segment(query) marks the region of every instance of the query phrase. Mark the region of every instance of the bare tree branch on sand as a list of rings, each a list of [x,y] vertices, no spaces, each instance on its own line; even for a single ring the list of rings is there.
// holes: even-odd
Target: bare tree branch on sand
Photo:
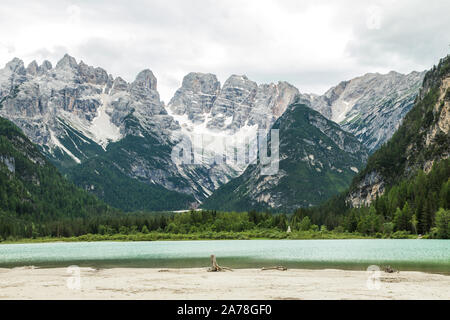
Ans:
[[[233,271],[231,268],[220,266],[217,264],[216,257],[213,253],[211,256],[211,262],[212,266],[208,269],[208,272],[214,272],[229,271]]]
[[[210,256],[211,260],[211,267],[206,271],[211,272],[216,272],[229,271],[233,271],[232,269],[227,267],[219,266],[216,260],[216,256],[213,254]],[[265,267],[261,269],[262,271],[271,270],[286,271],[287,269],[286,267],[282,266],[275,266],[273,267]]]

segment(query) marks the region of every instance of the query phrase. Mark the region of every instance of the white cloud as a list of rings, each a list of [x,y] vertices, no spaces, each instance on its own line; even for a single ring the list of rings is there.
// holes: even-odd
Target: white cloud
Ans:
[[[50,0],[38,1],[3,0],[0,6],[0,65],[17,56],[27,63],[35,59],[41,61],[46,58],[54,63],[66,52],[89,64],[102,67],[114,75],[132,81],[137,73],[144,68],[151,68],[158,79],[159,90],[163,99],[167,102],[181,83],[183,76],[192,71],[216,73],[223,84],[230,74],[246,74],[256,82],[273,82],[284,80],[291,82],[303,92],[321,92],[341,81],[368,72],[386,72],[392,70],[407,72],[428,68],[448,52],[450,40],[450,21],[447,16],[450,6],[448,1],[399,0],[394,2],[386,0],[361,1],[355,0],[328,1],[322,0],[226,0],[157,0],[147,1],[131,0],[87,1]]]

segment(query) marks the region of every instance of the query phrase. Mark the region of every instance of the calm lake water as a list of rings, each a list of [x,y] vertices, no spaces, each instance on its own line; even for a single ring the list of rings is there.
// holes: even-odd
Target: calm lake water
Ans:
[[[285,265],[289,268],[333,268],[365,270],[371,264],[382,266],[388,264],[400,270],[415,270],[450,274],[450,240],[222,240],[218,241],[169,241],[147,242],[93,242],[59,243],[11,244],[0,245],[0,267],[10,267],[31,265],[43,267],[57,267],[73,265],[97,267],[154,267],[158,268],[181,267],[206,267],[210,265],[209,258],[210,254],[215,254],[219,264],[235,268],[259,268],[265,266]]]

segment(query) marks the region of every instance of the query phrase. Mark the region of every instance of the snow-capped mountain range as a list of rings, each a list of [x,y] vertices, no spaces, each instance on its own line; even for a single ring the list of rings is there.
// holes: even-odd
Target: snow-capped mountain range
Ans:
[[[77,163],[81,163],[85,155],[81,149],[74,153],[59,140],[67,134],[67,126],[77,131],[97,144],[105,150],[109,143],[118,141],[128,133],[124,125],[124,118],[131,113],[135,114],[143,127],[150,129],[154,124],[162,129],[175,129],[179,127],[172,118],[168,115],[160,100],[156,87],[156,79],[150,70],[144,70],[138,74],[135,81],[129,84],[119,77],[115,79],[104,70],[100,68],[94,68],[86,65],[82,61],[78,64],[73,57],[65,55],[54,68],[45,60],[40,67],[34,60],[26,69],[21,60],[14,58],[0,73],[0,95],[3,99],[2,104],[1,115],[11,119],[37,144],[47,149],[50,154],[59,149]]]
[[[169,190],[191,195],[199,202],[218,187],[244,170],[245,166],[235,166],[226,164],[178,165],[173,163],[170,156],[172,147],[185,137],[191,138],[194,133],[215,138],[220,137],[246,142],[245,138],[253,136],[258,128],[268,129],[275,120],[286,108],[299,91],[287,83],[259,85],[243,76],[231,76],[222,87],[214,75],[192,73],[186,76],[181,87],[167,107],[161,102],[157,89],[157,81],[150,69],[141,71],[133,82],[128,83],[119,77],[114,77],[101,68],[95,68],[66,55],[53,67],[49,61],[44,61],[40,66],[34,61],[25,68],[22,60],[15,58],[0,71],[0,92],[1,102],[0,115],[13,121],[61,169],[88,190],[95,191],[101,187],[80,180],[77,176],[88,163],[99,159],[108,158],[121,174],[146,183],[157,185]],[[101,170],[93,170],[92,175],[102,175]],[[261,112],[250,112],[254,107]],[[109,190],[102,190],[101,197]],[[209,145],[214,149],[215,143]]]
[[[384,75],[367,75],[339,85],[322,96],[301,94],[298,89],[286,82],[274,84],[257,84],[245,76],[233,75],[221,85],[214,74],[192,73],[185,76],[181,86],[166,107],[161,101],[157,89],[157,79],[149,69],[141,71],[130,84],[119,77],[114,77],[102,68],[95,68],[66,54],[54,67],[46,60],[39,66],[34,60],[26,68],[22,60],[15,58],[0,70],[0,116],[10,119],[35,143],[40,146],[46,156],[79,185],[120,207],[114,200],[120,193],[120,183],[107,189],[101,182],[109,179],[113,171],[120,181],[134,181],[158,187],[158,191],[192,196],[192,201],[201,202],[222,185],[241,174],[248,164],[212,163],[211,159],[216,151],[218,140],[235,141],[237,148],[245,146],[258,130],[268,130],[295,99],[303,101],[330,119],[340,122],[343,129],[355,134],[367,147],[376,148],[392,135],[417,94],[423,74],[415,73],[405,76],[395,73]],[[202,165],[178,165],[171,160],[171,149],[185,138],[191,141],[199,138],[209,140],[204,151]],[[141,191],[137,204],[152,196],[152,191]],[[125,209],[150,209],[147,205],[136,204]]]

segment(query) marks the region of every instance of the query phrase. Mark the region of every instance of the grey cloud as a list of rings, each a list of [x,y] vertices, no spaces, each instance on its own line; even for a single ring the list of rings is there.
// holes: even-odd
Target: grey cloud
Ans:
[[[192,71],[216,73],[222,83],[230,74],[245,74],[257,82],[275,82],[285,80],[295,85],[303,92],[315,91],[320,93],[341,81],[369,72],[396,70],[406,72],[428,68],[448,52],[450,41],[450,21],[447,16],[450,9],[448,1],[437,1],[402,0],[398,1],[378,0],[365,1],[351,0],[330,1],[324,0],[260,0],[256,1],[218,0],[203,1],[199,0],[128,0],[70,1],[66,0],[22,1],[3,0],[0,12],[0,58],[3,65],[15,55],[23,59],[49,60],[55,63],[66,52],[89,64],[102,67],[114,75],[132,81],[139,71],[149,67],[158,78],[158,85],[164,100],[168,100],[180,84],[183,76]],[[367,9],[377,5],[380,9],[379,28],[367,28]],[[315,13],[310,25],[303,25],[309,11]],[[37,35],[33,31],[47,26],[46,32]],[[334,42],[339,35],[346,35],[338,42]],[[70,19],[75,14],[77,19]]]
[[[356,38],[348,44],[348,52],[357,62],[370,68],[377,67],[382,67],[391,69],[400,68],[405,71],[412,68],[421,69],[428,68],[440,58],[448,53],[450,41],[450,20],[444,16],[450,11],[450,2],[446,1],[401,1],[380,7],[382,15],[382,21],[380,29],[369,30],[361,20],[355,25],[354,30]]]

